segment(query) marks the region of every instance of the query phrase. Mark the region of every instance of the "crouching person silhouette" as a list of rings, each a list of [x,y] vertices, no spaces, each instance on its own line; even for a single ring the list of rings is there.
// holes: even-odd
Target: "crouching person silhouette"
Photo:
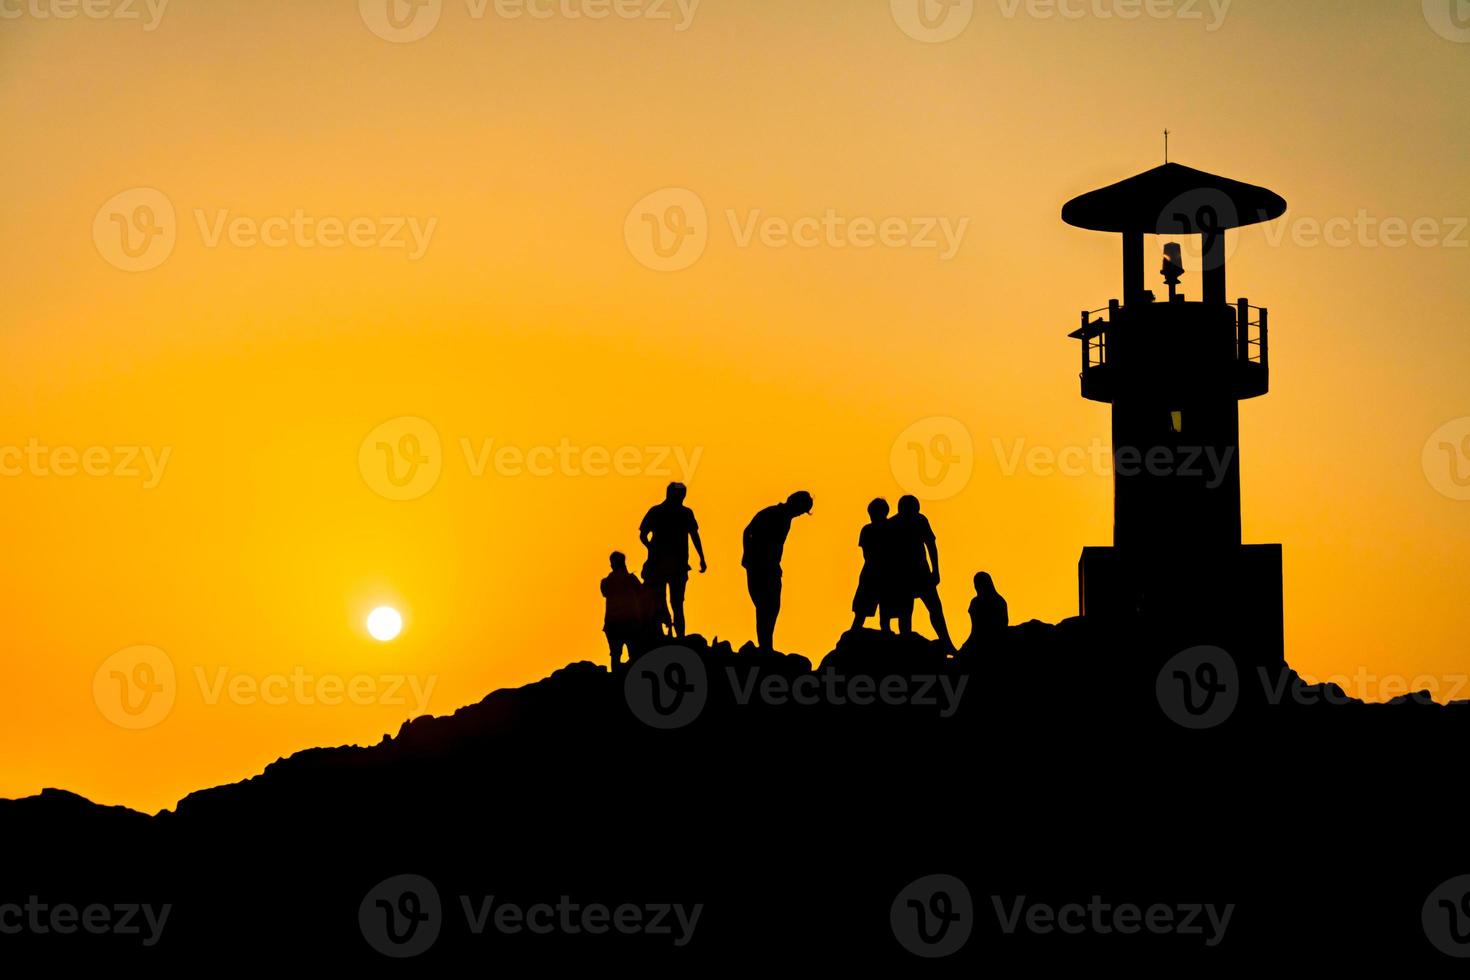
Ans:
[[[858,542],[864,558],[864,563],[852,604],[854,616],[852,630],[861,630],[867,618],[879,614],[883,632],[889,632],[893,611],[890,597],[892,590],[889,580],[891,573],[888,518],[890,511],[888,502],[881,497],[870,502],[867,511],[871,521],[861,529]]]
[[[757,642],[760,650],[774,651],[774,630],[781,606],[782,580],[781,561],[793,518],[811,513],[814,506],[813,497],[807,491],[798,491],[790,496],[787,501],[762,509],[752,520],[744,531],[742,565],[747,571],[748,591],[756,610]]]
[[[615,551],[610,556],[611,572],[600,582],[601,593],[605,600],[604,630],[609,646],[612,668],[616,671],[622,664],[622,651],[627,648],[629,663],[633,659],[642,626],[642,595],[644,588],[637,577],[627,570],[625,554]]]
[[[937,588],[940,581],[939,560],[936,537],[926,516],[921,513],[919,499],[908,494],[900,499],[897,513],[888,523],[893,566],[892,593],[900,634],[912,633],[912,614],[914,598],[921,600],[926,607],[939,641],[950,650],[954,649],[947,627]]]

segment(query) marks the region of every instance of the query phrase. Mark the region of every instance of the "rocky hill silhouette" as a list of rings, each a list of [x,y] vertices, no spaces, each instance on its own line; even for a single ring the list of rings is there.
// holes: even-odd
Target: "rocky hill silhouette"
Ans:
[[[1080,620],[1012,627],[1003,648],[952,659],[923,638],[851,632],[819,662],[691,637],[617,672],[583,661],[445,716],[417,718],[375,746],[307,749],[240,783],[199,791],[153,817],[56,791],[0,804],[6,871],[0,878],[0,925],[27,917],[27,927],[0,938],[6,957],[153,965],[282,964],[377,969],[477,964],[488,969],[604,965],[828,970],[838,965],[955,971],[1060,964],[1390,964],[1450,968],[1470,947],[1470,910],[1457,907],[1459,787],[1470,708],[1414,695],[1376,706],[1286,673],[1264,677],[1224,651],[1159,649],[1157,642]],[[106,909],[107,929],[78,928],[91,907]],[[75,907],[71,934],[59,934],[56,908]]]

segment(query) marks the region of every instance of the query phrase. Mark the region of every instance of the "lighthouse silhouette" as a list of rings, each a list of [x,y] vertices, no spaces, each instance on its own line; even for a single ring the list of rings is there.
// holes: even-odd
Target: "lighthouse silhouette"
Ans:
[[[1279,218],[1287,202],[1269,190],[1172,163],[1167,164],[1076,198],[1063,206],[1062,219],[1075,227],[1122,235],[1122,293],[1103,308],[1081,313],[1081,327],[1069,336],[1081,342],[1081,392],[1084,398],[1111,405],[1115,495],[1113,547],[1085,547],[1079,566],[1080,608],[1085,617],[1125,623],[1157,643],[1159,654],[1199,645],[1220,646],[1241,666],[1284,664],[1281,545],[1243,545],[1241,528],[1239,402],[1267,394],[1270,374],[1268,310],[1227,298],[1227,234],[1231,229]],[[1146,236],[1181,239],[1194,250],[1189,256],[1176,240],[1161,247],[1163,300],[1146,286]],[[1190,278],[1198,283],[1196,297],[1190,298]]]

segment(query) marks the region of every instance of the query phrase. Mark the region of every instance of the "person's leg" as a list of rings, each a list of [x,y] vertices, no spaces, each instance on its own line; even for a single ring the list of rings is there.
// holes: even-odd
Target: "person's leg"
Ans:
[[[895,600],[895,614],[898,625],[898,631],[900,635],[909,635],[912,631],[912,622],[913,600],[912,596]]]
[[[771,576],[767,573],[759,570],[747,569],[747,578],[748,590],[756,611],[756,641],[759,648],[767,651],[772,649],[775,620],[775,613],[779,608],[779,599],[776,599],[774,611],[771,593]]]
[[[622,643],[621,639],[616,632],[612,630],[608,630],[606,635],[609,647],[612,668],[615,670],[620,666]]]
[[[932,625],[940,642],[950,649],[954,648],[947,627],[941,602],[937,592],[937,588],[930,586],[921,597],[928,612]]]
[[[670,578],[668,585],[672,614],[672,623],[675,637],[683,638],[685,634],[684,600],[687,583],[687,578],[676,576]]]
[[[781,608],[782,580],[779,570],[768,583],[767,605],[768,611],[768,620],[765,632],[765,649],[774,651],[774,632]]]

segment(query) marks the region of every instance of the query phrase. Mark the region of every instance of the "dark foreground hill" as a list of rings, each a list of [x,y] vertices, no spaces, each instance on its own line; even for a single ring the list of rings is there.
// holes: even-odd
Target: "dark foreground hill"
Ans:
[[[500,691],[447,717],[417,719],[375,746],[302,751],[245,782],[198,792],[153,818],[56,792],[0,804],[0,958],[17,963],[33,955],[184,968],[225,964],[495,970],[589,965],[823,973],[857,963],[872,971],[1005,972],[1054,964],[1325,967],[1386,963],[1404,969],[1464,968],[1451,954],[1470,954],[1470,873],[1461,808],[1470,706],[1437,706],[1421,695],[1370,706],[1216,651],[1160,652],[1138,637],[1108,636],[1080,621],[1013,628],[1005,648],[948,660],[926,641],[851,633],[821,663],[689,639],[685,650],[654,653],[624,674],[577,662],[526,688]]]

